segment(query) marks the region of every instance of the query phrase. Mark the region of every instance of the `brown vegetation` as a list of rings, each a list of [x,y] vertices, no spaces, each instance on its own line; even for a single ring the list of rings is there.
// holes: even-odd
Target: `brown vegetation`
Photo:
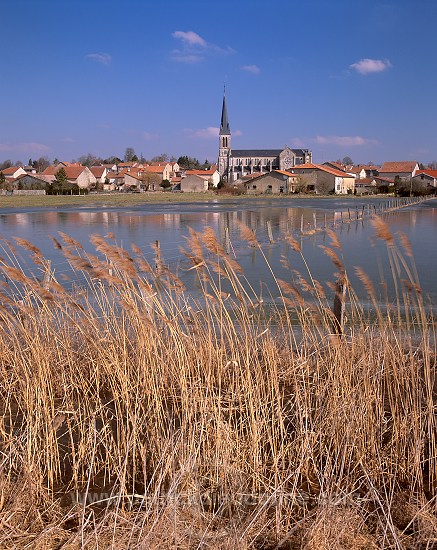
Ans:
[[[341,335],[332,334],[333,319],[327,290],[307,272],[277,282],[281,304],[267,307],[253,293],[236,261],[227,255],[211,230],[191,234],[185,254],[202,291],[199,299],[185,294],[183,284],[168,270],[157,249],[154,264],[150,265],[135,246],[131,252],[120,248],[109,238],[93,237],[96,254],[91,256],[65,234],[57,245],[77,271],[83,272],[88,282],[86,290],[69,294],[53,277],[39,282],[20,267],[11,247],[0,263],[7,280],[2,291],[0,350],[0,548],[50,548],[311,549],[434,548],[437,540],[436,494],[435,321],[425,306],[409,248],[403,251],[380,219],[375,223],[379,237],[386,240],[397,291],[396,301],[382,308],[364,271],[358,272],[375,307],[369,316],[348,287],[347,319]],[[324,248],[345,278],[339,241],[331,234],[331,247]],[[21,239],[14,245],[26,249],[40,268],[48,268],[38,249]],[[248,246],[259,246],[253,233],[242,227]]]

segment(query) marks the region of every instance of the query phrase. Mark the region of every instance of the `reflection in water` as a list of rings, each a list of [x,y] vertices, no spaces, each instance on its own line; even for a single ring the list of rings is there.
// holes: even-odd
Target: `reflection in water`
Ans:
[[[361,266],[383,289],[382,278],[390,285],[391,276],[384,243],[377,242],[369,217],[371,206],[358,201],[312,199],[305,201],[293,200],[281,201],[237,202],[167,205],[150,205],[124,210],[71,209],[47,211],[43,209],[19,213],[12,211],[0,213],[0,237],[9,240],[17,236],[27,239],[40,248],[44,255],[51,260],[56,273],[66,272],[70,267],[59,251],[54,248],[50,236],[59,239],[59,232],[66,233],[81,243],[88,252],[95,252],[89,241],[91,234],[114,235],[117,244],[129,249],[132,242],[141,249],[149,260],[154,255],[150,244],[159,241],[162,255],[171,269],[187,280],[181,247],[185,247],[190,228],[201,233],[207,226],[212,227],[224,245],[227,230],[231,244],[231,253],[235,255],[251,285],[259,292],[270,293],[273,299],[278,295],[270,269],[258,250],[240,239],[240,224],[244,224],[254,232],[273,271],[278,278],[291,281],[294,269],[308,276],[301,258],[287,243],[286,236],[290,235],[298,239],[312,276],[322,283],[335,280],[336,269],[319,245],[329,246],[330,238],[325,230],[335,230],[342,245],[342,253],[348,274],[358,292],[360,284],[354,279],[354,266]],[[437,287],[433,275],[437,268],[435,236],[437,225],[437,201],[429,201],[418,206],[402,209],[383,216],[393,234],[405,233],[411,242],[423,289],[434,301],[437,296]],[[282,259],[287,259],[291,268],[284,268]],[[274,239],[272,244],[269,238],[269,230]]]

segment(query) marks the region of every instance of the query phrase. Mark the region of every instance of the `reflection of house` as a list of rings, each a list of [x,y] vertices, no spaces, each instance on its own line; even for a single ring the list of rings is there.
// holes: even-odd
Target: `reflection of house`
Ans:
[[[208,190],[208,181],[197,175],[190,175],[181,179],[180,186],[180,190],[183,192],[204,192]]]
[[[288,170],[297,165],[312,162],[312,152],[307,149],[292,149],[287,146],[283,149],[249,149],[239,150],[231,148],[231,133],[228,118],[225,95],[223,99],[221,122],[219,136],[219,150],[218,169],[220,176],[224,181],[233,182],[242,177],[248,174],[257,173],[264,173],[279,169],[282,170]]]
[[[308,191],[314,191],[321,194],[327,194],[334,191],[337,194],[349,194],[354,192],[355,177],[343,171],[335,169],[325,165],[308,163],[300,166],[295,166],[292,170],[293,173],[298,174],[302,176],[302,184],[306,187]]]
[[[379,171],[379,176],[383,178],[393,179],[393,180],[397,177],[403,179],[408,179],[415,176],[416,173],[419,169],[419,165],[417,161],[402,161],[398,162],[385,162],[382,166]]]
[[[247,194],[286,194],[295,192],[298,181],[300,177],[287,171],[276,170],[269,173],[259,176],[244,183]]]

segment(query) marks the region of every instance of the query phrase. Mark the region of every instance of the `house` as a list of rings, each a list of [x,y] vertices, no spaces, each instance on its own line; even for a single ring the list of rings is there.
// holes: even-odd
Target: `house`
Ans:
[[[48,182],[43,176],[31,174],[20,174],[13,182],[14,189],[19,190],[45,190]]]
[[[206,192],[208,189],[208,181],[199,176],[194,174],[181,179],[180,186],[180,190],[183,192]]]
[[[117,165],[117,172],[120,172],[124,170],[131,170],[132,168],[139,167],[140,165],[138,162],[128,161],[124,162],[122,162]],[[141,167],[143,166],[142,164]]]
[[[140,178],[141,174],[144,172],[144,168],[134,167],[130,166],[117,173],[107,172],[106,178],[109,182],[105,185],[104,183],[104,190],[126,190],[130,187],[135,187]],[[125,187],[126,183],[128,185]]]
[[[101,165],[102,166],[91,166],[90,169],[91,173],[93,174],[96,179],[97,183],[101,183],[101,184],[105,183],[106,178],[108,171],[108,170],[105,166]]]
[[[127,191],[140,190],[142,186],[143,182],[141,177],[142,176],[135,172],[128,172],[124,174],[124,183],[122,187],[122,191]]]
[[[329,167],[330,166],[307,163],[302,165],[294,167],[291,171],[302,176],[303,183],[308,191],[314,191],[321,194],[328,194],[332,192],[336,194],[350,194],[354,192],[355,186],[355,177],[349,173]]]
[[[376,179],[371,177],[367,178],[363,177],[355,180],[355,191],[356,195],[365,195],[376,194],[378,189]]]
[[[404,179],[409,179],[415,176],[416,172],[420,169],[418,161],[398,161],[396,162],[385,162],[379,170],[379,176],[384,178],[393,179],[397,178]]]
[[[70,183],[75,184],[81,189],[91,189],[95,187],[97,182],[96,178],[88,167],[75,164],[59,168],[56,166],[51,166],[42,172],[42,175],[51,177],[51,182],[55,181],[55,177],[58,171],[62,168],[64,169],[67,178]]]
[[[373,178],[376,183],[377,188],[379,193],[386,193],[393,192],[394,188],[395,182],[393,178],[388,178],[378,175]]]
[[[431,169],[424,169],[416,172],[415,176],[412,179],[414,183],[418,184],[422,183],[426,183],[428,186],[436,188],[437,186],[437,170]]]
[[[32,174],[36,174],[37,172],[36,168],[34,166],[30,165],[25,165],[27,166],[23,166],[23,169],[27,172],[25,173]]]
[[[287,171],[275,170],[271,172],[261,175],[244,182],[244,185],[247,195],[263,194],[286,194],[295,192],[300,176]]]
[[[217,188],[217,187],[220,182],[220,175],[217,168],[217,165],[212,165],[210,169],[204,170],[186,170],[185,173],[186,176],[197,175],[201,177],[208,182],[209,187]]]
[[[103,190],[106,191],[112,191],[119,190],[124,184],[124,174],[119,174],[115,172],[108,172],[107,174],[105,183],[103,185]]]
[[[350,173],[355,174],[356,180],[361,179],[371,178],[379,175],[379,167],[371,165],[358,165],[351,168]]]
[[[107,170],[107,172],[116,172],[117,170],[117,164],[113,163],[114,164],[102,164],[101,166],[105,167]]]
[[[342,171],[346,171],[344,167],[340,162],[332,161],[328,161],[323,163],[323,165],[324,165],[334,169]]]
[[[148,165],[151,166],[165,166],[168,164],[170,165],[170,169],[171,177],[176,177],[180,175],[181,171],[181,169],[178,163],[174,161],[167,161],[169,162],[163,161],[156,161],[158,162],[153,162]]]
[[[27,174],[26,173],[26,172],[22,167],[12,166],[13,167],[6,168],[2,170],[1,171],[5,177],[6,180],[13,180],[17,178],[18,176]]]
[[[160,163],[157,165],[144,166],[144,172],[150,174],[156,174],[160,176],[161,181],[167,180],[171,182],[172,172],[172,168],[170,163]]]

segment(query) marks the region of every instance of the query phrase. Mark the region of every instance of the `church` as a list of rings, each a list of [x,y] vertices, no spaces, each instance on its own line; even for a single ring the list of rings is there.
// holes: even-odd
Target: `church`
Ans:
[[[219,146],[218,169],[222,181],[229,182],[233,182],[247,175],[268,173],[274,170],[290,170],[295,166],[303,164],[312,163],[312,151],[305,149],[292,149],[287,146],[283,149],[231,149],[231,134],[226,103],[226,97],[224,93],[223,100],[219,138]]]

